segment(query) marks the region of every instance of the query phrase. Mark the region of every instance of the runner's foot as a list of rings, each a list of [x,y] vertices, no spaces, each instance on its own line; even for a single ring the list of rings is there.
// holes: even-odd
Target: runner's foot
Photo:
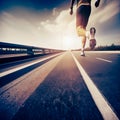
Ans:
[[[79,55],[84,56],[85,56],[85,54],[83,50],[81,50],[81,54]]]
[[[90,44],[89,44],[92,51],[95,47],[96,45],[96,40],[95,39],[91,39],[90,42]]]

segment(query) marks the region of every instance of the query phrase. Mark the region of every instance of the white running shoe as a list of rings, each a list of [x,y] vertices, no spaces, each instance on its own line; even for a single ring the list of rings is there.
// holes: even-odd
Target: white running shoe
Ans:
[[[85,56],[84,50],[83,52],[82,50],[80,55],[82,56]]]

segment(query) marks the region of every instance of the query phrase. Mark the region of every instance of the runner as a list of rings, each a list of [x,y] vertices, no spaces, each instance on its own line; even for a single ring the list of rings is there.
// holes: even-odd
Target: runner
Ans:
[[[77,4],[76,17],[76,28],[78,36],[82,38],[82,39],[81,43],[82,41],[81,56],[85,56],[84,50],[86,42],[86,27],[88,23],[89,18],[91,11],[91,0],[77,0]],[[73,13],[73,7],[75,0],[71,0],[70,11],[70,15],[74,14]],[[100,0],[96,0],[95,5],[95,7],[98,7],[100,2]]]

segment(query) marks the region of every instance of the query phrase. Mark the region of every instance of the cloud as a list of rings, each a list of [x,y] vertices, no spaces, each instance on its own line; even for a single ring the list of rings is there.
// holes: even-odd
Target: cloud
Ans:
[[[75,23],[75,11],[72,17],[69,13],[69,10],[68,9],[66,10],[61,11],[57,17],[52,21],[49,21],[47,20],[43,22],[42,20],[41,25],[42,29],[43,27],[42,31],[44,28],[44,32],[50,34],[47,36],[51,36],[48,39],[50,38],[52,42],[53,39],[55,45],[56,44],[57,44],[61,42],[61,43],[65,41],[67,37],[68,38],[71,40],[76,40],[76,42],[80,39],[77,37]],[[80,41],[79,42],[80,44]]]
[[[52,13],[53,16],[59,15],[58,14],[57,8],[53,8]]]
[[[1,27],[2,25],[1,30],[2,34],[0,36],[0,40],[4,42],[16,43],[21,44],[32,45],[34,44],[35,46],[35,43],[39,43],[36,41],[39,40],[40,37],[39,32],[34,24],[33,24],[28,20],[23,18],[19,18],[8,12],[3,12],[1,16],[2,17],[1,22]]]
[[[103,23],[107,21],[113,17],[120,12],[119,4],[120,5],[116,0],[114,1],[109,2],[111,1],[109,1],[105,7],[103,3],[102,7],[103,5],[102,9],[101,7],[96,10],[93,5],[91,6],[95,9],[92,10],[95,11],[91,14],[90,23],[91,25],[94,20],[94,24],[99,23]]]
[[[100,22],[102,22],[102,23],[110,19],[116,15],[116,14],[120,12],[119,10],[120,8],[119,9],[119,4],[117,2],[113,1],[112,2],[108,4],[105,8],[105,10],[104,8],[101,12],[103,13],[103,17],[101,16]]]
[[[51,16],[49,13],[45,14],[43,13],[39,15],[39,14],[29,11],[27,11],[23,10],[19,17],[19,13],[17,16],[18,11],[15,11],[15,14],[9,11],[10,12],[3,12],[0,19],[0,28],[2,24],[2,27],[0,37],[1,41],[6,42],[10,42],[22,44],[37,46],[41,47],[56,48],[60,48],[60,49],[64,48],[63,44],[66,39],[68,39],[73,40],[72,45],[73,43],[72,47],[77,48],[81,47],[80,46],[80,38],[77,36],[76,31],[75,20],[76,22],[75,11],[74,12],[73,16],[70,15],[68,9],[60,11],[58,8],[53,8]],[[118,2],[115,2],[118,0],[114,0],[116,1],[107,2],[106,6],[102,6],[105,4],[103,2],[100,7],[101,8],[95,9],[92,4],[92,13],[89,20],[88,27],[86,28],[88,28],[95,25],[95,27],[98,29],[102,29],[105,23],[105,21],[108,21],[109,23],[109,19],[113,18],[119,11],[119,6]],[[45,15],[46,20],[43,20],[43,18]],[[99,36],[96,37],[101,37],[100,39],[102,39],[102,38],[100,34]],[[24,15],[22,14],[24,11]]]
[[[70,33],[68,32],[74,29],[75,29],[75,15],[71,16],[69,14],[69,10],[65,10],[61,11],[59,15],[53,20],[55,21],[49,21],[47,20],[43,22],[42,20],[41,25],[46,31],[47,33],[49,31],[50,32],[57,35],[57,34],[60,35],[64,33]]]

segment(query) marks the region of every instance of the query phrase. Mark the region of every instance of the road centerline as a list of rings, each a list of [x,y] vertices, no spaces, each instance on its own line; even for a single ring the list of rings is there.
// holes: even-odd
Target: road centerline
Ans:
[[[82,76],[84,81],[87,86],[90,93],[95,103],[104,119],[105,120],[119,120],[117,116],[114,112],[109,104],[105,99],[94,83],[92,81],[92,79],[91,79],[83,68],[73,54],[74,53],[71,53],[74,60]]]

